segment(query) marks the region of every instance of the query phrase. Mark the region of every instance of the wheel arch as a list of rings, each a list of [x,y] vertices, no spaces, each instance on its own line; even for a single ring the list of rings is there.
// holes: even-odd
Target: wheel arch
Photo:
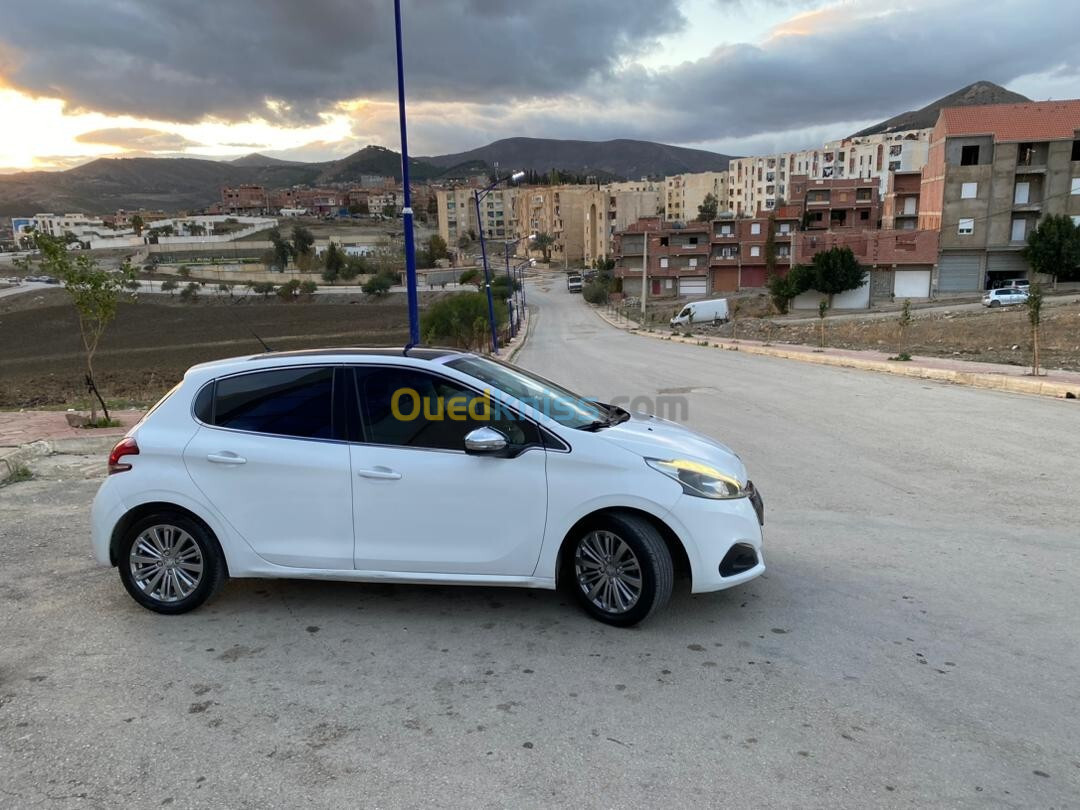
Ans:
[[[556,560],[555,572],[556,588],[560,587],[565,581],[564,577],[571,555],[567,552],[572,539],[576,538],[579,532],[589,524],[607,515],[619,514],[632,515],[648,521],[658,532],[663,540],[671,557],[676,576],[689,578],[692,584],[692,567],[685,547],[678,535],[667,523],[653,513],[633,507],[603,507],[586,514],[571,526],[561,541]]]
[[[172,502],[162,501],[151,501],[136,505],[122,516],[114,526],[110,539],[109,556],[112,566],[118,565],[119,549],[123,537],[135,523],[150,515],[165,512],[171,512],[178,513],[192,520],[202,526],[217,546],[228,575],[228,559],[225,554],[217,534],[203,518],[188,508]]]

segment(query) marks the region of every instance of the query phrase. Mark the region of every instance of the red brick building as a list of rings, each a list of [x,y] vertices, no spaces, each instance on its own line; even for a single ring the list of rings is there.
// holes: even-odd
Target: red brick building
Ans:
[[[270,207],[266,189],[259,185],[241,185],[236,187],[224,186],[221,190],[222,199],[221,206],[225,213],[241,215],[260,215],[266,213]]]

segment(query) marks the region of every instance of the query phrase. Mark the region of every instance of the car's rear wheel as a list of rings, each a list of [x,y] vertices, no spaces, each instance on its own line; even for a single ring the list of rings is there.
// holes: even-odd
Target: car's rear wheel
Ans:
[[[992,308],[1001,306],[1001,302],[998,300],[992,300],[990,303],[990,307]]]
[[[217,591],[227,577],[224,559],[215,538],[202,524],[179,512],[164,512],[145,517],[134,524],[122,539],[118,561],[118,567],[123,584],[131,596],[144,607],[163,614],[180,614],[198,607]]]
[[[672,558],[660,534],[652,524],[637,515],[613,513],[601,517],[580,529],[573,543],[569,568],[573,578],[573,587],[579,601],[587,612],[599,621],[618,626],[629,626],[639,623],[665,604],[670,599],[674,578]]]

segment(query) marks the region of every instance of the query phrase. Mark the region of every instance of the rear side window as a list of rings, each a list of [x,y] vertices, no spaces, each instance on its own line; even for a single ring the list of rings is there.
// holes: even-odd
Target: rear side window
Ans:
[[[307,367],[256,372],[217,380],[214,399],[213,424],[225,428],[299,438],[334,439],[333,420],[333,369]]]

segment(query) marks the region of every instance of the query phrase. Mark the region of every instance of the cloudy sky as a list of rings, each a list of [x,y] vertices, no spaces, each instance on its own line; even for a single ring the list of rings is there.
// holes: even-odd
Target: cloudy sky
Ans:
[[[502,137],[639,138],[740,154],[812,146],[934,99],[976,80],[990,80],[1037,99],[1080,97],[1080,2],[1073,0],[508,0],[403,0],[411,153],[421,155],[465,150]],[[0,27],[0,169],[63,168],[100,155],[135,154],[233,156],[255,151],[304,161],[338,157],[371,143],[398,149],[392,3],[386,0],[65,0],[5,4]]]

